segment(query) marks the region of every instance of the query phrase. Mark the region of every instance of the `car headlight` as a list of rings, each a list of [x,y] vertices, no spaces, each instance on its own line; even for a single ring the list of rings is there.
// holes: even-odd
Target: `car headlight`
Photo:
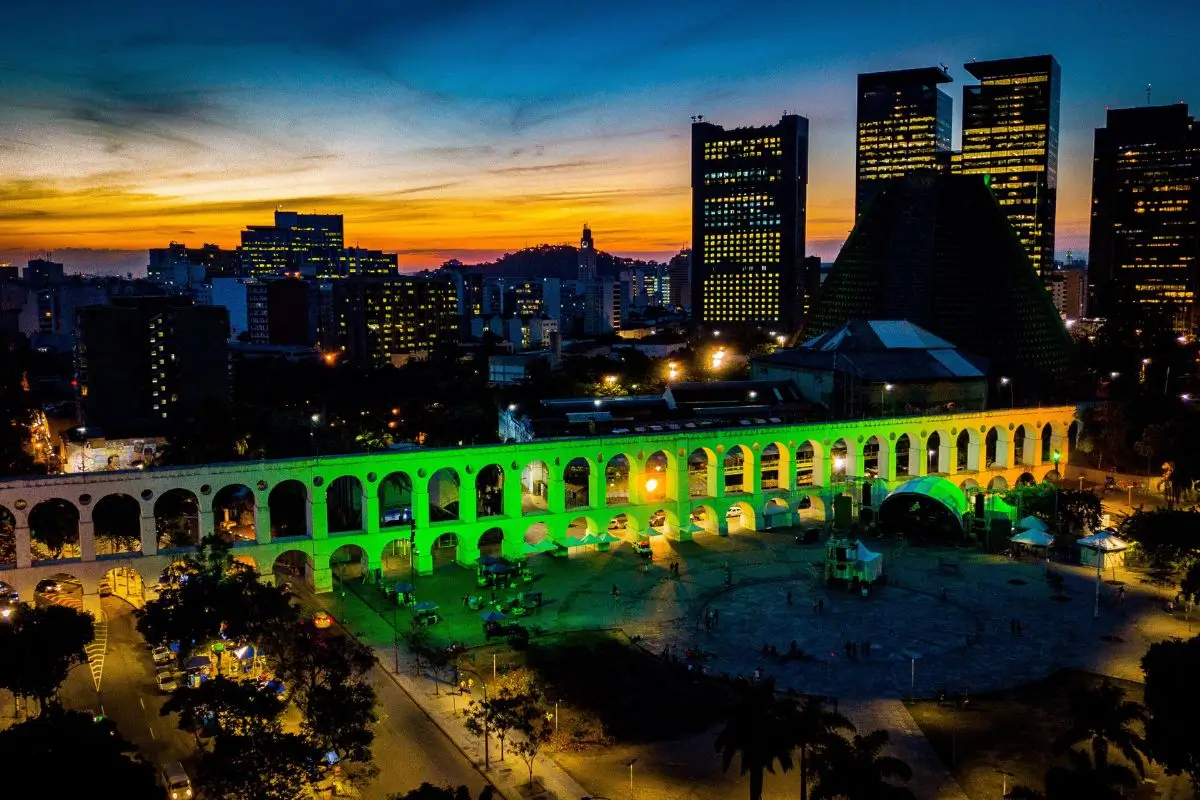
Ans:
[[[172,800],[178,800],[178,792],[174,791],[173,790],[171,794]]]
[[[192,790],[189,788],[186,792],[186,797],[190,798],[192,795]]]

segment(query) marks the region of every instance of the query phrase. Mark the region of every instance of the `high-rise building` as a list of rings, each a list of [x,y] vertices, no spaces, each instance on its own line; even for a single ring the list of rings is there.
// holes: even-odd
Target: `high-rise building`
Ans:
[[[109,437],[154,433],[182,418],[209,399],[228,399],[230,388],[227,342],[228,318],[225,308],[193,305],[190,299],[179,297],[113,297],[110,305],[78,309],[76,337],[76,378],[85,425],[102,429]]]
[[[231,277],[238,275],[240,263],[240,256],[237,250],[225,250],[214,244],[205,244],[200,248],[189,248],[184,243],[171,242],[167,248],[150,248],[148,254],[147,279],[155,283],[181,290],[214,278]]]
[[[51,284],[61,283],[65,280],[64,271],[64,264],[40,258],[28,261],[23,273],[23,280],[28,284],[41,286]]]
[[[578,255],[578,281],[590,281],[597,279],[597,260],[593,237],[589,226],[585,223],[581,237]]]
[[[342,214],[302,214],[295,212],[276,210],[274,225],[249,225],[241,234],[240,250],[244,272],[252,277],[290,273],[299,273],[307,277],[325,278],[338,275],[341,266],[344,244]]]
[[[1088,272],[1086,267],[1070,266],[1054,269],[1047,277],[1047,284],[1055,306],[1064,320],[1070,319],[1079,320],[1087,315]]]
[[[348,277],[367,276],[388,276],[397,274],[398,268],[398,254],[356,247],[340,249],[338,256],[338,264],[336,273],[331,275],[316,275],[317,278]]]
[[[691,250],[685,249],[672,258],[668,264],[669,304],[676,307],[683,307],[690,306],[691,300]]]
[[[441,344],[454,344],[459,338],[458,300],[454,282],[450,278],[405,275],[388,278],[350,278],[333,283],[333,301],[338,329],[338,344],[348,361],[361,364],[384,365],[399,363],[405,356],[430,350]]]
[[[1185,103],[1163,106],[1108,110],[1106,126],[1095,131],[1089,270],[1099,307],[1093,312],[1109,316],[1120,303],[1133,302],[1167,314],[1180,332],[1193,332],[1199,322],[1197,296],[1200,286],[1200,135]]]
[[[1060,68],[1051,54],[965,64],[965,69],[981,83],[963,87],[962,151],[953,155],[952,168],[958,173],[984,175],[1040,278],[1046,276],[1053,264],[1057,186]]]
[[[809,311],[804,336],[810,338],[855,320],[906,320],[989,360],[994,374],[1008,376],[1017,382],[1017,396],[1037,397],[1039,391],[1050,392],[1070,371],[1072,349],[1068,334],[1041,280],[1035,274],[1002,209],[980,176],[923,174],[887,181],[858,221]]]
[[[857,85],[856,194],[856,219],[874,196],[879,181],[928,170],[945,171],[949,169],[952,134],[952,100],[938,85],[952,81],[944,66],[860,74]]]
[[[778,328],[795,328],[801,316],[800,270],[804,252],[808,161],[808,119],[788,113],[775,125],[727,130],[699,117],[692,127],[692,317],[705,325],[741,323]]]

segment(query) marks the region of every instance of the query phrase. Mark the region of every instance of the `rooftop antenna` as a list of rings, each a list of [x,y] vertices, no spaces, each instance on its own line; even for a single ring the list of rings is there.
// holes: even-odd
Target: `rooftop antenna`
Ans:
[[[1147,106],[1151,105],[1151,100],[1152,84],[1148,83],[1146,86],[1146,98]]]
[[[943,62],[939,62],[939,66],[943,72],[948,73],[949,71],[949,67]]]

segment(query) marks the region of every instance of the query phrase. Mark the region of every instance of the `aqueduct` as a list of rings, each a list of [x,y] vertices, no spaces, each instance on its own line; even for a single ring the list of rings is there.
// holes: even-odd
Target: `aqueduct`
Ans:
[[[762,424],[760,419],[721,429],[687,422],[629,434],[440,449],[415,448],[383,453],[27,478],[0,482],[0,544],[0,578],[26,594],[45,576],[64,571],[78,578],[88,592],[113,568],[134,569],[151,584],[164,567],[205,535],[220,531],[235,542],[235,555],[253,561],[265,574],[283,562],[300,569],[318,592],[331,589],[334,563],[351,560],[367,567],[427,575],[448,562],[473,567],[482,551],[519,559],[535,548],[560,550],[606,532],[622,540],[661,533],[677,539],[830,520],[836,495],[850,494],[854,506],[878,506],[891,491],[915,477],[937,475],[955,483],[964,493],[1004,491],[1017,483],[1043,480],[1056,470],[1055,454],[1064,462],[1077,432],[1076,407],[1063,406],[801,424]]]

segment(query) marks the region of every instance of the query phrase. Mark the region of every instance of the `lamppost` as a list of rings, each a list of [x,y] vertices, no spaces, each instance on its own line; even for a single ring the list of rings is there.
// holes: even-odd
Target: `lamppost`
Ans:
[[[1007,778],[1016,776],[1014,773],[998,769],[996,772],[1002,776],[1002,799],[1007,797]]]
[[[885,392],[889,393],[894,389],[894,385],[890,383],[884,383],[881,387],[881,415],[886,416],[885,397]]]
[[[1010,391],[1010,408],[1015,408],[1015,398],[1013,382],[1009,377],[1003,376],[1000,379],[1000,386],[1008,386]]]
[[[310,429],[310,435],[314,448],[315,455],[319,460],[319,444],[316,438],[316,431],[321,419],[320,415],[316,413],[313,413],[310,418],[312,425]]]
[[[483,734],[485,749],[485,772],[490,770],[490,754],[489,737],[490,735],[488,722],[490,713],[490,708],[485,708],[485,712],[483,715]],[[473,675],[478,678],[482,688],[485,707],[488,703],[488,695],[486,682],[479,673],[471,669],[459,669],[459,673]]]
[[[637,760],[637,758],[632,758],[625,764],[629,767],[630,783],[630,798],[633,800],[635,795],[634,792],[634,778],[633,767]]]

